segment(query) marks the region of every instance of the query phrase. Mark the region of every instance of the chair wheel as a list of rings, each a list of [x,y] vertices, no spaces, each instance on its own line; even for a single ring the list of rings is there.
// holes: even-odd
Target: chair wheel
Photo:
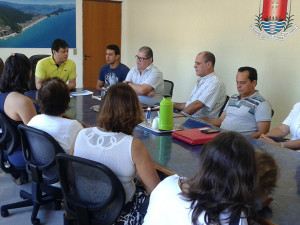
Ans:
[[[1,209],[1,216],[4,217],[8,217],[9,215],[9,213],[7,209]]]
[[[36,218],[32,218],[31,221],[33,225],[40,225],[40,219]]]

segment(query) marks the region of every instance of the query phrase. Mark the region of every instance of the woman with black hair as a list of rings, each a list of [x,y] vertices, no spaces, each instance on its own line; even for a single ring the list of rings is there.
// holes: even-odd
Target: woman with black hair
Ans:
[[[255,208],[258,185],[254,150],[251,144],[242,135],[235,132],[225,132],[220,134],[202,148],[200,155],[200,160],[198,173],[194,177],[190,179],[181,178],[177,175],[171,176],[163,180],[151,193],[149,207],[144,221],[144,225],[153,224],[157,225],[178,224],[192,225],[207,224],[228,224],[233,221],[239,222],[236,224],[247,224],[247,219],[254,213]]]
[[[0,78],[0,110],[9,122],[16,130],[18,134],[17,127],[20,123],[27,124],[33,116],[37,114],[35,107],[31,99],[23,94],[27,90],[28,86],[28,82],[31,75],[31,70],[30,63],[28,59],[25,55],[18,53],[13,54],[6,60],[3,71]],[[21,168],[25,166],[24,158],[21,150],[21,146],[19,144],[13,154],[7,156],[8,161],[15,167]],[[27,175],[25,171],[21,172],[17,171],[11,174],[14,177],[17,184],[21,184],[27,182]]]
[[[37,100],[40,107],[41,114],[35,116],[29,121],[28,125],[44,131],[51,135],[60,145],[66,153],[69,153],[73,143],[79,131],[83,128],[82,124],[77,121],[72,119],[66,118],[65,113],[69,108],[70,99],[70,95],[68,87],[64,81],[57,77],[49,78],[42,81],[40,88],[37,92]]]

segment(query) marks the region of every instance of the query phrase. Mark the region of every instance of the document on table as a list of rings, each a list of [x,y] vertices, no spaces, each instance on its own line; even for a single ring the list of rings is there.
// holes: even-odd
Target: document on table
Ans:
[[[96,112],[99,112],[100,105],[95,105],[90,108],[90,109]]]
[[[101,101],[101,96],[92,95],[93,100],[94,99],[98,99],[97,100]]]
[[[85,91],[74,92],[70,92],[70,95],[74,97],[77,96],[81,96],[90,95],[94,93],[92,91],[84,90]]]

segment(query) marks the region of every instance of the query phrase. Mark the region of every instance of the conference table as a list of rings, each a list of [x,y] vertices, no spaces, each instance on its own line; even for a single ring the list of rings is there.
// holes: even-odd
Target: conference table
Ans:
[[[255,148],[262,148],[274,157],[280,169],[280,173],[276,189],[273,195],[274,200],[270,206],[265,208],[260,212],[262,216],[276,224],[283,225],[295,225],[300,224],[300,153],[291,150],[278,147],[267,144],[254,139],[248,138]],[[203,145],[197,145],[193,146],[172,137],[170,132],[159,134],[141,126],[137,126],[134,131],[133,136],[140,139],[148,149],[152,159],[155,163],[158,170],[168,175],[175,174],[190,177],[196,174],[198,170],[199,153]],[[87,89],[93,91],[93,95],[89,95],[73,97],[71,99],[68,115],[90,126],[95,126],[97,113],[91,108],[101,102],[93,97],[99,95],[98,91],[94,89]],[[203,121],[190,117],[176,117],[174,120],[174,126],[181,126],[185,129],[197,128],[211,126]],[[157,112],[153,111],[152,117],[156,116]],[[77,92],[83,89],[76,89]]]

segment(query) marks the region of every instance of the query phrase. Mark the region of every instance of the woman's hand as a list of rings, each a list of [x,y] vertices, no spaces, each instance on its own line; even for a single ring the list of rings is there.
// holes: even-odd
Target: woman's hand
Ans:
[[[277,146],[281,146],[281,144],[277,142],[276,142],[270,138],[266,136],[263,134],[262,133],[260,137],[261,138],[257,139],[263,142],[271,144]]]

